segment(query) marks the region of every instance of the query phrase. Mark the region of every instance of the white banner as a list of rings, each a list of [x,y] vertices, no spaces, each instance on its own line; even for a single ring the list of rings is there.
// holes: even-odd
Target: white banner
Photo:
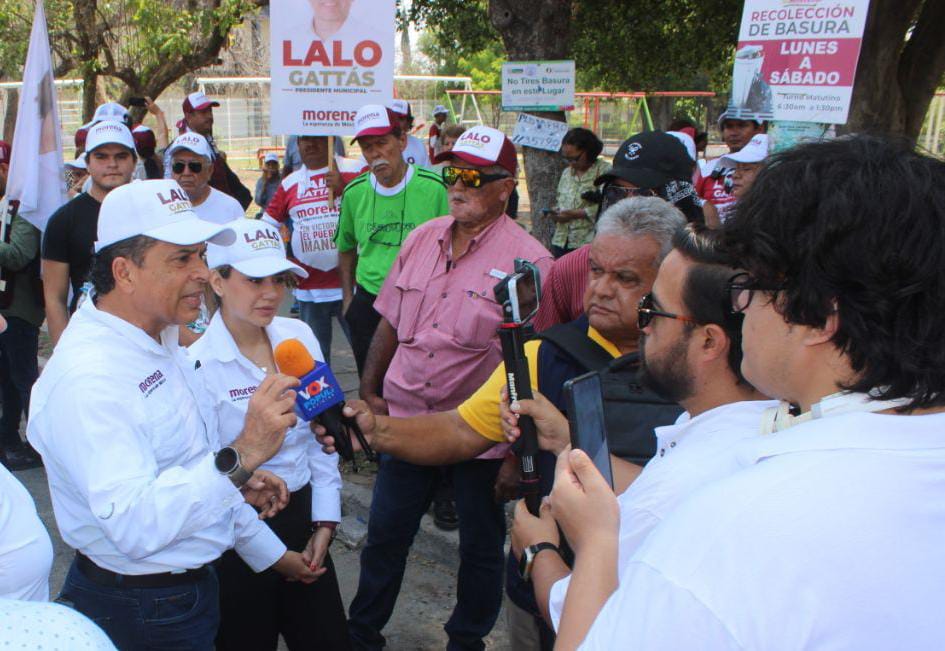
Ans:
[[[366,104],[387,104],[393,99],[395,0],[274,0],[270,5],[271,53],[271,130],[274,135],[352,135],[354,116],[359,107]]]
[[[563,138],[568,130],[568,125],[562,121],[550,120],[520,112],[512,138],[513,145],[524,146],[556,152],[560,151]]]
[[[45,14],[42,0],[37,0],[29,46],[20,94],[7,183],[7,199],[19,201],[18,214],[42,231],[53,212],[66,202],[67,198],[64,175],[60,127]]]

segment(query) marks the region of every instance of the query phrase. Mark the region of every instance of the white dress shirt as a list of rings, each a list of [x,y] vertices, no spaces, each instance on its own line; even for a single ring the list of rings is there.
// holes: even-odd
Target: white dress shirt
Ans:
[[[245,212],[239,202],[235,198],[211,186],[209,194],[201,204],[193,206],[193,210],[202,220],[219,224],[224,224],[237,219],[245,218]]]
[[[779,433],[741,443],[739,455],[747,467],[694,493],[658,526],[639,549],[589,633],[581,649],[637,648],[642,649],[867,650],[939,650],[945,639],[942,596],[945,583],[945,414],[917,416],[851,413],[806,422]]]
[[[675,424],[655,428],[657,452],[630,486],[617,498],[620,508],[619,569],[623,568],[648,535],[673,509],[696,490],[715,480],[729,476],[740,468],[736,453],[738,443],[759,436],[761,419],[765,409],[777,406],[777,401],[743,401],[719,406],[690,419],[688,413],[682,413]],[[549,602],[549,611],[556,631],[559,624],[570,579],[570,575],[552,585]]]
[[[76,311],[32,392],[27,438],[43,456],[56,518],[63,540],[105,569],[128,575],[177,572],[202,566],[233,547],[256,572],[270,567],[287,549],[257,515],[228,478],[216,471],[209,432],[215,432],[212,411],[202,398],[191,364],[178,344],[178,327],[164,329],[160,343],[127,321],[100,310],[89,299]]]
[[[199,360],[199,368],[196,373],[215,411],[221,447],[230,444],[241,431],[249,401],[256,388],[265,378],[266,372],[255,365],[240,352],[221,315],[217,311],[204,335],[189,348],[188,354],[195,363]],[[342,483],[339,471],[337,454],[326,455],[312,433],[308,423],[300,419],[296,426],[288,431],[279,452],[261,467],[271,471],[285,480],[290,491],[297,491],[309,482],[312,487],[312,520],[340,522],[340,495]],[[265,330],[273,347],[290,338],[298,338],[317,360],[323,361],[323,356],[316,338],[308,325],[300,320],[280,317],[276,317]]]
[[[45,601],[49,600],[49,576],[53,560],[53,550],[49,536],[38,515],[32,498],[24,486],[4,467],[0,464],[0,598],[26,600]]]

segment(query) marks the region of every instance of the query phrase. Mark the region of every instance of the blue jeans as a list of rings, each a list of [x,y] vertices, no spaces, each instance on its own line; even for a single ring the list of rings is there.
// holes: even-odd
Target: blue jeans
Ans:
[[[104,630],[116,647],[124,651],[207,651],[212,650],[220,619],[217,575],[212,568],[207,577],[195,582],[164,588],[127,588],[101,585],[87,578],[73,562],[57,601],[70,606],[91,619]]]
[[[321,347],[325,362],[330,365],[332,334],[332,317],[336,318],[350,346],[351,338],[349,327],[341,312],[343,301],[313,302],[301,300],[299,304],[300,308],[300,317],[312,330]]]
[[[349,609],[349,627],[355,649],[381,649],[385,642],[381,632],[391,616],[401,586],[407,557],[422,516],[427,510],[440,479],[440,468],[413,465],[382,454],[373,494],[366,546],[362,552],[358,591]],[[449,637],[448,650],[484,650],[483,638],[493,629],[501,606],[505,532],[504,508],[493,499],[495,479],[502,464],[500,460],[473,460],[453,466],[453,479],[457,512],[459,517],[460,555],[456,603],[451,617],[444,627]]]

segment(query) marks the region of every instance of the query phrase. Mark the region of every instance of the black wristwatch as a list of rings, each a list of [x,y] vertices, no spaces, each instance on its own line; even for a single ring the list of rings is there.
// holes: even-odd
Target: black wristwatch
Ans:
[[[552,543],[548,542],[542,542],[537,544],[526,547],[520,559],[518,568],[521,578],[526,582],[530,582],[531,573],[535,558],[541,552],[545,550],[552,550],[556,553],[560,554],[558,547]]]
[[[238,449],[228,446],[219,450],[215,455],[215,466],[218,472],[227,476],[237,488],[241,488],[251,477],[253,473],[242,466]]]

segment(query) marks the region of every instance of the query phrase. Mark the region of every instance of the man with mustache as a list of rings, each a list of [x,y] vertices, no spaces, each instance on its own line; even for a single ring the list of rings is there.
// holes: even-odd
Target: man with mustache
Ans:
[[[372,305],[405,239],[415,227],[429,220],[449,213],[445,184],[435,172],[405,163],[402,157],[406,142],[406,135],[398,125],[397,116],[383,105],[364,105],[355,115],[356,140],[370,169],[355,179],[345,188],[336,236],[343,301],[343,314],[351,329],[351,342],[359,374],[363,371],[367,351],[381,317]]]

